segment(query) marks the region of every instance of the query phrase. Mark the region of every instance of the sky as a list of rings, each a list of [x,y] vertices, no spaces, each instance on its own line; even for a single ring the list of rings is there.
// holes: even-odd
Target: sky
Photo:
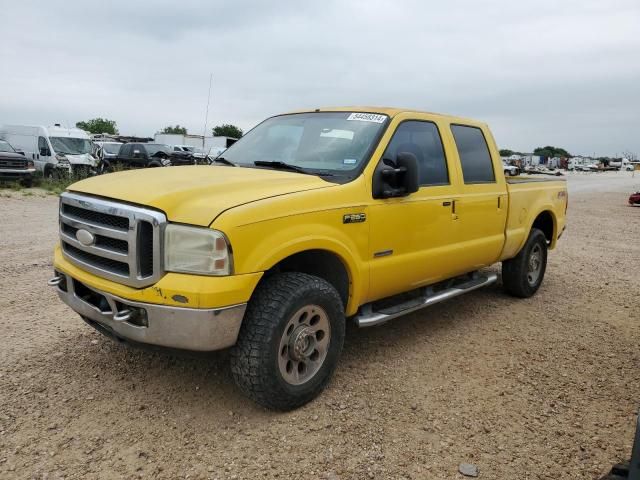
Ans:
[[[181,124],[194,134],[203,133],[210,75],[214,75],[206,130],[220,123],[233,123],[247,130],[268,116],[293,110],[341,105],[397,106],[469,117],[488,122],[500,147],[529,153],[537,146],[552,145],[565,148],[574,155],[619,155],[626,151],[640,154],[640,0],[524,0],[431,2],[414,0],[235,1],[119,1],[66,0],[62,2],[0,0],[3,23],[0,33],[0,124],[67,124],[102,116],[116,121],[121,134],[149,136],[168,125]]]

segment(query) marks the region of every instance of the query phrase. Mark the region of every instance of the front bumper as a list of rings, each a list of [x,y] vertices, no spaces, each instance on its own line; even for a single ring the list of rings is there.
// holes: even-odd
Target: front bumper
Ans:
[[[30,178],[34,175],[36,170],[34,168],[20,169],[14,169],[0,168],[0,179],[7,180]]]
[[[49,283],[56,288],[60,299],[100,331],[123,340],[172,348],[196,351],[210,351],[223,349],[235,344],[246,307],[246,303],[221,308],[209,309],[185,308],[130,301],[90,287],[67,274],[56,271],[56,276]]]

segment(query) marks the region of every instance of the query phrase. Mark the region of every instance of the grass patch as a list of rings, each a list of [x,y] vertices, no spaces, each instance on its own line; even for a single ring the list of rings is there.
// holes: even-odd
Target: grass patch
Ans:
[[[38,172],[33,176],[32,187],[41,189],[50,194],[58,195],[66,190],[71,184],[89,177],[85,175],[63,175],[52,178],[45,178],[41,172]],[[5,188],[9,190],[22,192],[25,195],[33,195],[29,191],[29,187],[24,186],[19,180],[13,181],[0,182],[0,188]],[[119,164],[110,167],[109,173],[120,172],[131,169]]]
[[[87,177],[73,175],[54,178],[44,178],[39,172],[33,177],[32,186],[34,188],[39,188],[51,194],[58,195],[66,190],[68,186]],[[33,194],[32,193],[29,186],[28,188],[19,181],[1,182],[0,187],[15,191],[19,191],[28,196]]]

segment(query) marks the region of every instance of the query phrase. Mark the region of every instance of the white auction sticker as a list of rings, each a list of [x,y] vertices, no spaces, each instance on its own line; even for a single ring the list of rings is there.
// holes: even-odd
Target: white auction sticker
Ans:
[[[382,123],[388,118],[384,115],[375,114],[367,113],[351,113],[347,120],[357,121],[361,121],[378,123]]]

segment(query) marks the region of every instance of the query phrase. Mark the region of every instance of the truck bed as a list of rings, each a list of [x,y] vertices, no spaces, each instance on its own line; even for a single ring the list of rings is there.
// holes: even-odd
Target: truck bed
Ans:
[[[550,248],[554,248],[558,237],[562,232],[565,226],[565,215],[568,198],[566,180],[561,177],[542,178],[526,176],[522,177],[510,177],[506,178],[509,201],[507,221],[505,232],[505,245],[502,255],[502,260],[514,257],[525,242],[531,228],[532,216],[538,212],[550,211],[554,224],[554,237],[550,243]]]

